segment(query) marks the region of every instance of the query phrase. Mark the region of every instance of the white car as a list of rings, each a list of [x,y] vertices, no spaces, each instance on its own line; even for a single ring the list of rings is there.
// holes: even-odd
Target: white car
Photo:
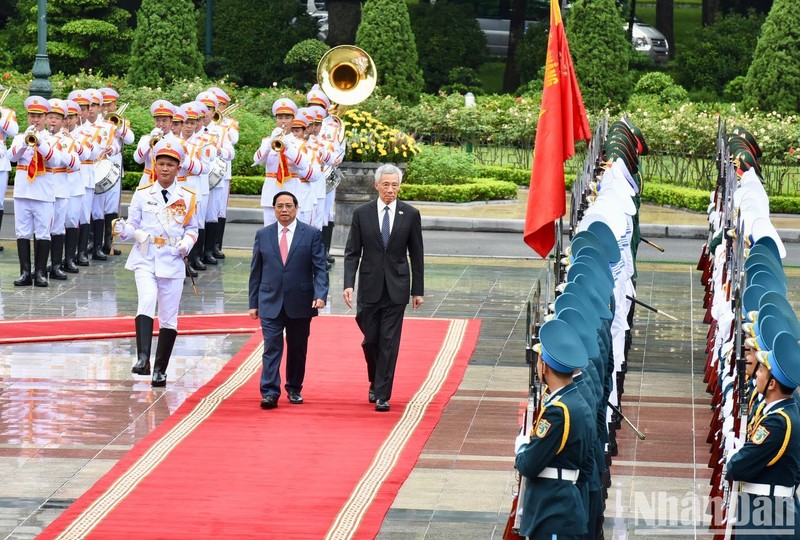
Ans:
[[[663,64],[667,63],[669,56],[669,46],[667,40],[663,34],[654,27],[636,18],[635,17],[632,34],[632,44],[636,50],[649,55],[656,63]],[[625,25],[625,29],[627,33],[628,25]]]

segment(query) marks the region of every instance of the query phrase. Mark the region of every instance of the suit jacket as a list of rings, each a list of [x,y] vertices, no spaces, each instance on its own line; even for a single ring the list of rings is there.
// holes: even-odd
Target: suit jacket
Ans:
[[[285,265],[281,259],[278,238],[278,222],[258,230],[256,234],[249,283],[249,309],[258,309],[259,316],[263,318],[276,318],[284,307],[287,316],[291,318],[309,318],[317,315],[317,310],[311,307],[314,299],[327,299],[328,291],[328,278],[326,254],[319,230],[298,220]]]
[[[345,250],[344,288],[354,288],[357,270],[359,277],[359,288],[357,298],[358,303],[376,303],[380,300],[385,282],[393,304],[408,304],[410,296],[424,296],[424,254],[420,211],[398,199],[388,247],[384,249],[378,218],[378,200],[360,206],[354,212],[350,231]],[[409,258],[411,264],[409,273]]]

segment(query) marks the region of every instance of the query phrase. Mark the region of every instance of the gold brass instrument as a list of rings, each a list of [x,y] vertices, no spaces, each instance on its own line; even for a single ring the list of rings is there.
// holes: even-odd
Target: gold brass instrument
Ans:
[[[230,105],[221,111],[217,110],[216,109],[212,117],[214,122],[219,122],[226,116],[234,112],[240,105],[239,103],[235,103]]]
[[[152,137],[150,141],[150,147],[151,149],[155,147],[161,139],[161,137]]]
[[[122,116],[126,110],[129,106],[129,103],[126,103],[119,107],[117,111],[109,113],[106,117],[106,120],[118,126],[122,123]]]
[[[342,45],[333,48],[326,52],[320,60],[317,67],[317,79],[320,86],[325,93],[335,105],[337,114],[341,115],[347,107],[364,101],[373,91],[377,83],[377,72],[375,64],[371,57],[363,50],[351,45]]]
[[[38,141],[39,143],[38,137],[35,133],[31,132],[25,136],[25,140],[26,144],[30,147],[33,147],[38,146]]]
[[[273,138],[271,145],[272,150],[276,152],[281,152],[283,149],[285,145],[282,139],[282,137],[276,137],[278,138]]]

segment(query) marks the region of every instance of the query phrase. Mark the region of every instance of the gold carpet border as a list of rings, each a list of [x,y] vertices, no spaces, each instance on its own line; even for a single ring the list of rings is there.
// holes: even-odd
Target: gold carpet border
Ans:
[[[468,324],[467,320],[451,320],[449,328],[439,352],[422,385],[407,405],[402,416],[379,449],[373,461],[356,486],[334,521],[325,538],[327,540],[349,539],[354,536],[366,512],[373,501],[380,487],[394,468],[402,451],[418,426],[432,400],[441,389],[448,376],[463,342]]]
[[[261,366],[261,359],[264,344],[260,344],[247,358],[223,383],[204,398],[174,427],[162,437],[102,494],[64,529],[56,538],[61,539],[80,539],[85,537],[108,516],[113,509],[119,504],[187,437],[199,426],[229,397],[249,380]]]

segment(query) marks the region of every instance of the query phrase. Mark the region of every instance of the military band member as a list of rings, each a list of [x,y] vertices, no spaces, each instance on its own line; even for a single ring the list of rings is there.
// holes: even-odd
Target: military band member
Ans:
[[[131,201],[127,220],[117,220],[113,231],[124,240],[134,237],[135,241],[125,267],[134,272],[139,300],[136,319],[137,360],[131,371],[136,374],[149,375],[153,322],[157,306],[160,328],[152,375],[152,387],[166,386],[166,372],[177,335],[178,313],[185,273],[184,260],[197,239],[196,198],[194,191],[176,181],[180,165],[185,157],[182,145],[170,140],[161,140],[154,147],[156,181],[137,189]]]
[[[310,134],[308,130],[314,118],[306,108],[300,108],[293,120],[291,131],[293,136],[300,141],[299,151],[308,157],[309,165],[309,175],[299,178],[294,193],[298,199],[299,205],[298,219],[302,222],[317,227],[313,222],[313,218],[317,201],[317,193],[314,187],[323,178],[320,163],[318,159],[315,147],[309,144],[307,139]]]
[[[8,185],[8,179],[11,168],[10,161],[8,157],[8,150],[6,146],[6,138],[14,138],[18,133],[18,124],[16,118],[16,113],[12,109],[0,106],[0,231],[2,228],[2,223],[4,211],[4,201],[6,192]],[[4,249],[0,244],[0,252]],[[1,84],[0,90],[5,90]]]
[[[311,172],[311,162],[308,155],[300,151],[300,146],[303,141],[293,136],[291,132],[292,123],[297,113],[297,106],[290,100],[286,98],[280,98],[273,104],[272,111],[276,122],[276,126],[271,135],[262,139],[262,144],[254,155],[254,165],[265,165],[265,179],[262,191],[261,202],[264,218],[264,225],[268,226],[276,221],[272,201],[275,194],[281,191],[287,191],[296,194],[299,178],[310,178]]]
[[[111,254],[112,236],[112,221],[119,217],[121,198],[122,181],[124,174],[123,156],[122,151],[125,145],[134,143],[135,135],[127,119],[120,117],[119,123],[109,122],[114,128],[112,132],[120,148],[120,153],[108,156],[111,160],[119,166],[119,173],[120,177],[117,183],[109,190],[112,194],[107,200],[104,218],[105,219],[103,252],[107,254],[120,255],[121,251],[115,250]],[[107,87],[100,89],[103,98],[102,109],[104,119],[109,118],[111,114],[117,112],[119,95],[116,90]]]
[[[217,234],[214,255],[217,259],[224,259],[225,255],[222,251],[222,246],[224,235],[232,174],[232,162],[228,162],[228,164],[225,175],[223,179],[224,200],[219,209]],[[224,112],[230,105],[231,98],[225,91],[218,87],[212,87],[207,90],[211,92],[217,97],[222,116],[220,123],[232,145],[235,146],[239,139],[239,125],[238,121],[230,116],[225,116]]]
[[[74,145],[74,149],[80,160],[79,169],[68,172],[68,181],[70,192],[65,224],[65,255],[62,269],[68,273],[78,273],[79,269],[76,263],[83,202],[85,194],[85,176],[89,168],[83,162],[92,157],[93,147],[89,142],[90,136],[82,133],[79,129],[78,122],[80,107],[75,101],[67,100],[67,115],[65,120],[66,128]]]
[[[140,187],[148,184],[153,181],[154,177],[152,168],[154,160],[151,151],[154,139],[157,141],[165,137],[167,134],[172,133],[172,120],[176,107],[171,103],[165,100],[157,100],[150,105],[150,112],[153,118],[154,128],[149,134],[143,135],[140,139],[133,157],[136,162],[144,165],[143,173],[139,183]]]
[[[118,138],[115,133],[116,126],[102,118],[101,111],[103,97],[100,91],[95,89],[87,89],[86,92],[90,99],[88,119],[95,131],[94,140],[101,147],[101,152],[95,160],[95,174],[99,163],[107,159],[119,164],[121,149]],[[95,193],[92,202],[92,235],[93,239],[92,260],[107,261],[107,250],[110,246],[111,236],[106,241],[106,224],[110,225],[110,220],[107,216],[117,212],[118,204],[118,198],[113,188],[103,193]],[[121,181],[118,177],[115,187]],[[95,176],[95,181],[99,180]]]
[[[800,346],[790,332],[781,332],[775,337],[771,352],[759,351],[757,357],[759,364],[756,369],[756,390],[764,396],[765,405],[758,420],[751,428],[746,443],[729,458],[727,466],[727,479],[742,481],[740,513],[734,527],[735,534],[756,535],[760,538],[800,538],[800,518],[797,514],[797,497],[795,490],[800,473],[800,414],[797,403],[792,397],[800,381]]]
[[[50,229],[53,219],[55,199],[52,169],[63,165],[65,156],[47,130],[45,116],[50,110],[49,101],[37,96],[32,96],[24,100],[28,118],[28,129],[15,137],[10,148],[9,158],[17,164],[14,187],[15,221],[15,228],[20,266],[20,277],[14,282],[15,286],[27,286],[33,284],[39,287],[48,287],[46,268],[51,242]],[[34,259],[34,275],[31,274],[31,249],[30,242],[35,236]]]
[[[527,480],[523,502],[522,523],[519,534],[532,539],[574,538],[587,533],[588,518],[577,482],[581,466],[589,455],[589,447],[595,427],[593,414],[573,381],[573,370],[585,368],[588,363],[588,355],[578,336],[568,323],[555,319],[543,324],[540,331],[540,361],[536,363],[540,378],[548,388],[549,394],[543,401],[539,415],[530,434],[521,434],[516,441],[516,468]]]
[[[208,202],[206,206],[205,225],[205,235],[202,246],[203,260],[205,264],[216,265],[215,248],[218,235],[218,221],[222,206],[227,204],[227,190],[223,181],[226,174],[230,177],[231,163],[235,156],[235,151],[227,129],[222,125],[213,121],[214,115],[218,113],[219,102],[215,94],[209,91],[199,93],[196,99],[208,107],[206,115],[202,120],[203,127],[209,142],[213,141],[217,149],[217,158],[208,174],[221,174],[222,178],[212,188],[209,184]],[[224,166],[224,170],[217,170],[220,165]]]
[[[95,131],[88,119],[91,100],[90,96],[83,90],[74,90],[68,95],[68,99],[78,104],[80,108],[77,125],[73,131],[73,135],[80,138],[83,142],[85,148],[89,150],[89,154],[82,156],[81,167],[81,175],[84,182],[84,194],[81,204],[77,255],[75,261],[77,266],[89,266],[89,242],[91,234],[91,212],[94,195],[94,161],[100,153],[100,147],[95,138]]]
[[[66,221],[70,195],[70,174],[80,170],[80,157],[77,152],[75,142],[66,130],[65,121],[67,110],[67,105],[65,101],[58,99],[49,100],[50,110],[46,115],[46,123],[48,131],[60,150],[69,157],[61,165],[53,168],[52,172],[55,200],[53,221],[51,227],[51,261],[49,277],[56,280],[67,280],[66,274],[61,268],[64,250],[66,230]],[[79,175],[75,180],[80,181]]]
[[[172,134],[179,139],[183,140],[182,131],[184,123],[186,119],[185,113],[182,107],[176,106],[172,116],[171,129]]]

